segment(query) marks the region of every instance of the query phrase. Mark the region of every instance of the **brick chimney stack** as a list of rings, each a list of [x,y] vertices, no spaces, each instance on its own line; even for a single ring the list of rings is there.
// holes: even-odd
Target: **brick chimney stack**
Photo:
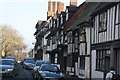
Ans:
[[[77,6],[77,0],[70,0],[70,6]]]
[[[48,8],[47,17],[51,16],[55,16],[56,18],[58,12],[59,15],[64,9],[64,3],[63,3],[59,1],[55,1],[49,0],[48,3]]]

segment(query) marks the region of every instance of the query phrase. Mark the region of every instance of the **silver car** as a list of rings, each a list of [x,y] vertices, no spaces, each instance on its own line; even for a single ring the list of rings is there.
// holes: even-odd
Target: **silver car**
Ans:
[[[26,60],[25,62],[24,60],[23,67],[23,68],[28,69],[33,69],[35,62],[34,60]]]

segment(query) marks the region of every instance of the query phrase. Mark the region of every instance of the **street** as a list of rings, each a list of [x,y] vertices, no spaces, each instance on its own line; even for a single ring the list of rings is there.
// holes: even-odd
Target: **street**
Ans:
[[[33,80],[32,75],[32,70],[25,69],[21,66],[23,65],[18,64],[19,68],[19,74],[15,76],[15,78],[14,79],[10,77],[6,77],[1,80]]]

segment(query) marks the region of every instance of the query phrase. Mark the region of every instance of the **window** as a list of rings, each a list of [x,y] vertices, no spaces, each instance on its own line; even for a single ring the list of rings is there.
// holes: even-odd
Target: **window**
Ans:
[[[68,43],[72,43],[72,37],[70,36],[68,36]]]
[[[78,31],[76,31],[74,35],[75,35],[74,40],[74,47],[76,52],[78,52],[78,44],[79,40],[78,42],[79,38],[78,40],[79,35],[78,37]]]
[[[80,69],[86,70],[85,69],[85,56],[81,56],[80,59]]]
[[[106,31],[107,27],[107,13],[106,12],[99,15],[99,32],[101,32]]]
[[[69,32],[67,38],[68,36],[68,43],[72,43],[72,31]]]
[[[104,71],[104,69],[105,57],[106,56],[110,55],[110,50],[97,50],[96,57],[96,70],[100,71]]]
[[[48,39],[47,42],[47,46],[50,46],[50,39]]]
[[[55,54],[55,63],[57,63],[58,55],[59,54]]]
[[[55,44],[56,40],[56,37],[54,35],[52,38],[52,44]]]
[[[79,38],[81,43],[82,43],[86,42],[86,38],[85,27],[81,27],[80,29],[80,33]]]

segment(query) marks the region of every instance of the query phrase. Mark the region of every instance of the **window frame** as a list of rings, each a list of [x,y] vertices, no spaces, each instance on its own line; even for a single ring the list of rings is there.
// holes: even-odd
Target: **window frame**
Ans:
[[[68,44],[73,43],[73,38],[72,33],[74,32],[71,31],[69,32],[68,33],[67,38],[67,42]]]
[[[105,59],[105,56],[110,55],[110,50],[108,49],[106,50],[97,50],[96,55],[96,71],[102,71],[103,73],[104,69]],[[109,50],[109,54],[108,52]]]
[[[84,70],[85,70],[85,56],[80,56],[80,64],[79,69]]]
[[[86,43],[86,36],[85,27],[80,27],[79,40],[80,43]],[[83,40],[83,38],[84,38],[84,39]],[[82,39],[82,40],[81,41],[81,39]]]
[[[99,33],[102,32],[108,31],[107,30],[107,12],[105,12],[100,14],[99,15],[99,23],[98,21],[99,26],[98,29]]]
[[[55,44],[56,42],[56,36],[52,36],[52,44]]]

